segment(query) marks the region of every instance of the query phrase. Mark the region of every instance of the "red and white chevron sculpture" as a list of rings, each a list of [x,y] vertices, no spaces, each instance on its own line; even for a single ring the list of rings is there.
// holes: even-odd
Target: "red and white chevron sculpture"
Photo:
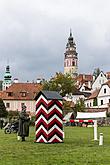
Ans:
[[[62,106],[62,100],[52,99],[47,98],[44,94],[46,94],[41,92],[40,93],[36,101],[36,119],[35,123],[36,131],[36,137],[35,142],[48,143],[56,143],[63,142],[63,123]],[[48,93],[51,94],[51,93],[52,92]]]

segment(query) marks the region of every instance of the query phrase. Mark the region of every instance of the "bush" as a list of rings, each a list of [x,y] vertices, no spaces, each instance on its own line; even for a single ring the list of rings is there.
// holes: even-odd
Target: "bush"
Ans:
[[[30,120],[30,124],[31,126],[35,126],[35,116],[32,116]]]
[[[8,114],[9,122],[13,121],[17,119],[18,119],[19,115],[19,112],[17,111],[9,111]]]
[[[110,117],[110,112],[107,112],[107,117]]]

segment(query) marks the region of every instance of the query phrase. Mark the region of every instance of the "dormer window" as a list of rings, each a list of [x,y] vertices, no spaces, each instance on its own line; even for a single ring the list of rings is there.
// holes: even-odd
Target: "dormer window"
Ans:
[[[6,94],[10,97],[13,96],[13,92],[9,92]]]
[[[21,95],[22,97],[26,97],[26,92],[22,92]]]
[[[22,91],[20,92],[21,96],[22,97],[26,97],[27,93],[26,91]]]

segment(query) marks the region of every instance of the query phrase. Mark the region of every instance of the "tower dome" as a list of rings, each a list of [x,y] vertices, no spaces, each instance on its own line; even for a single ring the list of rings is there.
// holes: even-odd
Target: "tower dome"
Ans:
[[[3,82],[2,87],[3,90],[6,90],[12,83],[12,77],[10,71],[10,66],[8,65],[7,64],[6,69]]]
[[[11,76],[9,64],[6,68],[6,71],[4,76],[4,80],[11,80],[12,76]]]

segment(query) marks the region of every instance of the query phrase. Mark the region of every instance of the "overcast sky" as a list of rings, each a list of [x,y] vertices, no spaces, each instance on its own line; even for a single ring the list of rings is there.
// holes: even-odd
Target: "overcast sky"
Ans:
[[[63,68],[65,47],[69,36],[70,27],[72,30],[73,36],[76,43],[78,55],[78,60],[79,73],[86,73],[88,74],[93,73],[93,70],[98,67],[105,72],[110,71],[110,6],[110,0],[67,0],[69,1],[61,0],[0,0],[0,78],[2,81],[4,74],[6,65],[9,64],[13,78],[17,78],[21,81],[30,81],[34,80],[39,77],[44,77],[42,78],[48,79],[56,73],[54,72],[63,72]]]

